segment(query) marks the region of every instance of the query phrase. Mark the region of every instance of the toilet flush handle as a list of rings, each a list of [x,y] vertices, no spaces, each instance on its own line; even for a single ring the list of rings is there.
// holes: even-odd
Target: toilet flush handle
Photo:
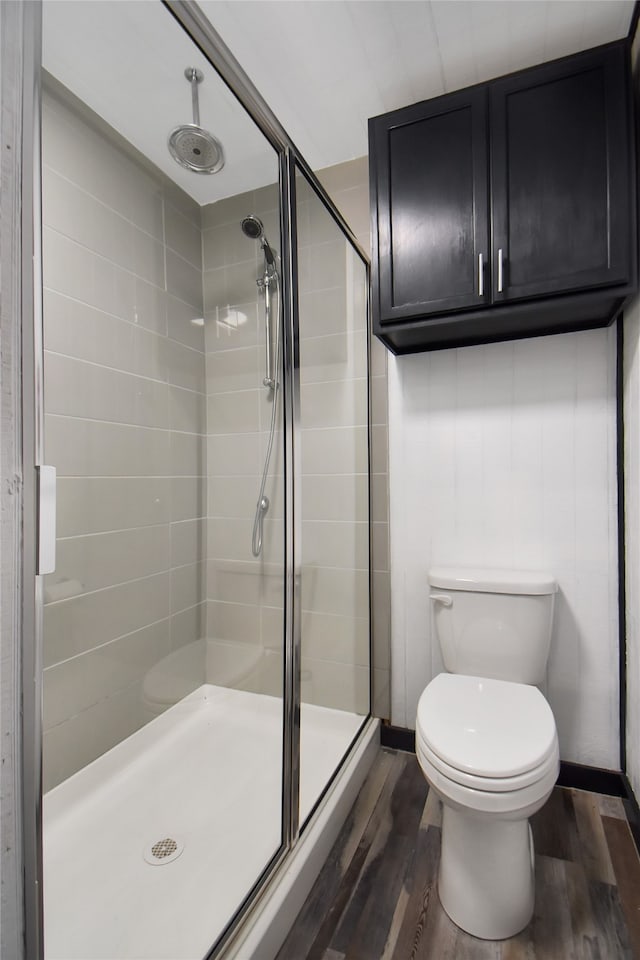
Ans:
[[[430,594],[429,599],[433,601],[441,604],[446,607],[450,607],[453,602],[452,597],[444,594]]]

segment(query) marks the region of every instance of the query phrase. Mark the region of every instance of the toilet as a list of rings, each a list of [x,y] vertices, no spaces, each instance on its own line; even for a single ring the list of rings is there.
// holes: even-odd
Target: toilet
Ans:
[[[551,638],[554,597],[558,586],[552,576],[543,573],[455,568],[429,570],[430,600],[445,670],[430,682],[419,699],[416,723],[416,752],[423,774],[443,804],[442,843],[438,890],[443,908],[457,926],[480,939],[500,940],[515,936],[532,918],[534,903],[534,848],[528,819],[546,803],[559,774],[559,750],[554,716],[546,700],[537,687],[544,679]]]

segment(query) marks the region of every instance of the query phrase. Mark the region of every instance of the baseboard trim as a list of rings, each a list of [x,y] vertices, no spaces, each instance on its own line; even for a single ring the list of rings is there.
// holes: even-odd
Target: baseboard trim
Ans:
[[[617,771],[565,761],[561,761],[560,772],[557,782],[558,786],[583,790],[610,796],[624,798],[626,794],[623,774]]]
[[[383,722],[380,728],[380,740],[381,746],[406,752],[415,753],[415,731],[407,728],[399,727]]]
[[[622,777],[625,789],[625,793],[623,799],[623,803],[629,824],[630,829],[640,855],[640,808],[632,787],[625,773]]]

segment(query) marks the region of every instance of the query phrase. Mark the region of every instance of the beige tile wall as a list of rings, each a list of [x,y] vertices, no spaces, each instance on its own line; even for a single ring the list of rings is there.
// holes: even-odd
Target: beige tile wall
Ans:
[[[278,695],[282,687],[284,530],[284,488],[280,393],[277,398],[276,431],[265,493],[271,504],[264,523],[263,550],[258,560],[251,554],[252,532],[273,407],[273,394],[262,382],[265,375],[264,300],[255,282],[265,269],[260,243],[243,235],[240,220],[252,213],[262,220],[271,247],[280,251],[278,189],[274,186],[238,195],[203,208],[203,253],[207,381],[208,479],[207,634],[214,652],[209,661],[208,680]],[[250,646],[257,652],[255,667],[248,673],[245,667]],[[279,304],[274,296],[272,316],[277,317]],[[227,652],[216,660],[215,650]],[[274,158],[273,181],[278,180]],[[275,338],[271,345],[275,356]]]
[[[203,327],[190,322],[202,316],[201,230],[199,206],[154,173],[97,120],[54,88],[43,97],[43,173],[46,459],[58,468],[57,572],[45,580],[44,789],[51,787],[140,727],[151,716],[144,704],[143,685],[150,670],[170,652],[202,637],[205,527],[205,372]],[[194,687],[204,680],[204,643],[201,656],[191,659]]]
[[[209,489],[208,586],[208,635],[223,643],[258,644],[266,653],[261,668],[234,680],[241,687],[275,693],[280,690],[282,524],[281,446],[276,445],[267,493],[273,503],[265,529],[265,555],[258,563],[250,555],[250,539],[270,410],[267,392],[260,385],[264,373],[263,306],[254,283],[263,266],[259,247],[241,234],[240,219],[252,212],[262,217],[271,243],[277,247],[278,228],[275,192],[258,191],[229,199],[202,209],[207,360]],[[301,213],[301,311],[314,347],[303,356],[301,393],[306,433],[302,451],[303,533],[309,548],[309,573],[303,588],[303,699],[350,710],[364,707],[367,646],[366,623],[361,615],[366,584],[366,542],[360,531],[366,518],[367,486],[365,474],[352,478],[355,435],[364,450],[366,396],[361,387],[365,371],[365,332],[357,329],[346,346],[344,285],[318,288],[318,277],[344,268],[344,245],[330,219],[316,213],[315,221]],[[371,343],[372,370],[373,546],[374,713],[389,717],[389,616],[386,352],[375,339]],[[365,158],[319,172],[320,178],[367,251],[369,247],[368,176]]]
[[[302,466],[302,640],[303,700],[325,706],[366,714],[369,708],[369,628],[367,478],[367,405],[366,274],[361,260],[354,255],[335,222],[306,180],[297,176],[297,204],[300,326],[300,399]]]
[[[372,336],[370,344],[371,354],[372,474],[371,478],[372,488],[373,622],[373,714],[382,718],[390,718],[390,624],[388,470],[387,395],[387,351],[376,338]],[[319,179],[351,227],[363,249],[369,253],[370,242],[368,175],[368,159],[364,157],[315,172]]]

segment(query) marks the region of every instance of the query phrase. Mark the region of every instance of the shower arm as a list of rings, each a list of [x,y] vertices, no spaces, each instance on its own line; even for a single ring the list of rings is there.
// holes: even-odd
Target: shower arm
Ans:
[[[191,84],[192,94],[192,100],[193,122],[195,126],[200,126],[199,98],[198,91],[198,84],[203,80],[203,74],[195,68],[187,68],[185,75]]]

